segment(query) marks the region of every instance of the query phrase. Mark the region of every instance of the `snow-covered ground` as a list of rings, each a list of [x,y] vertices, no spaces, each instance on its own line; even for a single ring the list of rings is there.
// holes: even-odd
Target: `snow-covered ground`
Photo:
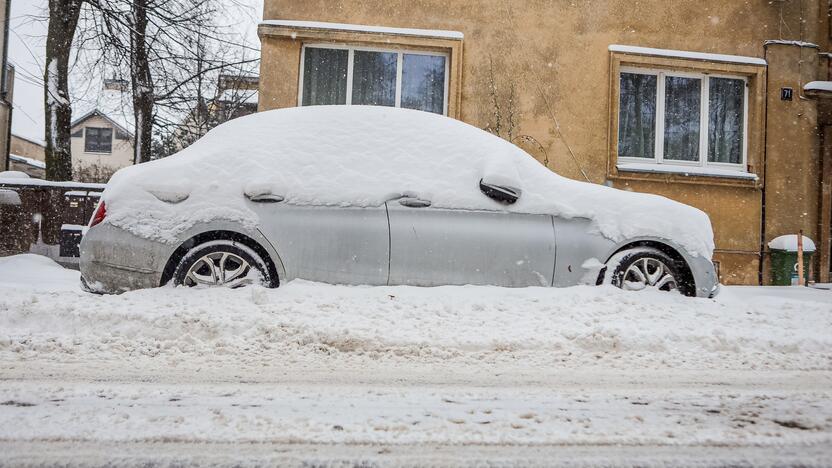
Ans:
[[[680,464],[797,464],[827,466],[832,458],[832,290],[726,287],[716,299],[696,299],[649,291],[635,293],[604,287],[506,289],[486,287],[352,287],[293,282],[275,291],[256,287],[233,290],[164,288],[100,297],[79,291],[77,272],[63,269],[41,256],[0,257],[0,464],[73,462],[80,463],[262,463],[374,465],[496,462],[503,465],[628,463],[661,466]]]

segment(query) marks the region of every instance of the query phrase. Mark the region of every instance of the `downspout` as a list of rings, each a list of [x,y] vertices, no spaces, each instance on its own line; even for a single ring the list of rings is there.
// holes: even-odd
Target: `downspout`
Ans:
[[[766,105],[765,110],[763,138],[763,169],[761,195],[761,211],[760,234],[760,245],[758,267],[758,285],[763,286],[765,251],[766,227],[766,194],[768,167],[767,147],[769,112],[770,106]],[[770,92],[768,84],[768,69],[766,69],[766,95]]]

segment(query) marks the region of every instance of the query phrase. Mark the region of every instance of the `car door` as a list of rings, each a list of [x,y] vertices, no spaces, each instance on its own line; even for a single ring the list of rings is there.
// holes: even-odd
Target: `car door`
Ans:
[[[511,287],[534,286],[551,286],[556,255],[554,226],[551,216],[513,213],[502,211],[447,209],[431,207],[429,200],[411,197],[387,202],[390,227],[390,284],[429,286],[449,284],[456,285],[468,284],[483,285],[487,284]]]
[[[363,208],[353,207],[295,206],[282,203],[279,196],[270,201],[250,201],[251,208],[259,215],[261,231],[272,244],[280,257],[289,280],[297,278],[328,283],[382,285],[387,284],[389,261],[389,237],[387,216],[385,206]]]

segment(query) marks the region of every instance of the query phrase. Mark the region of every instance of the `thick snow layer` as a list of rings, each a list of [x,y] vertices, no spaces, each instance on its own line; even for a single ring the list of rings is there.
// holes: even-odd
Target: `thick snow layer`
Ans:
[[[832,92],[832,81],[814,81],[807,83],[804,87],[804,91],[817,91]]]
[[[54,187],[83,188],[103,190],[107,184],[95,183],[85,183],[70,181],[52,181],[34,178],[31,178],[24,173],[20,172],[16,174],[22,174],[26,177],[21,177],[15,174],[17,171],[0,172],[0,185],[7,185],[11,186],[16,185]]]
[[[397,35],[425,37],[447,39],[461,40],[465,37],[462,32],[442,30],[437,30],[387,27],[338,23],[306,21],[282,20],[265,20],[260,23],[261,25],[274,26],[279,26],[304,29],[318,29],[342,31],[374,33]]]
[[[46,167],[46,163],[42,161],[32,158],[17,155],[13,154],[8,154],[11,161],[19,162],[25,164],[38,168],[45,169]]]
[[[268,111],[236,119],[219,126],[185,150],[169,158],[122,169],[111,180],[104,196],[109,211],[106,221],[141,236],[174,242],[177,234],[198,222],[221,218],[255,227],[259,221],[242,194],[250,189],[266,190],[286,198],[284,203],[341,206],[379,206],[408,192],[430,200],[434,208],[494,210],[590,218],[599,232],[615,242],[643,236],[654,236],[673,240],[693,254],[710,258],[713,248],[713,236],[709,217],[699,210],[659,196],[629,192],[567,179],[551,172],[522,150],[502,139],[454,119],[419,111],[365,106],[318,106]],[[479,180],[501,180],[522,191],[519,201],[507,208],[480,193]],[[190,191],[190,197],[178,204],[164,203],[147,190]]]
[[[770,249],[783,250],[791,252],[797,252],[798,248],[798,235],[793,234],[791,235],[786,235],[780,236],[770,241],[768,245]],[[814,252],[816,248],[813,240],[803,235],[803,250],[806,252]]]
[[[225,465],[298,465],[298,458],[283,463],[251,461],[252,452],[267,447],[273,455],[293,446],[305,457],[326,446],[329,457],[300,458],[315,466],[368,465],[371,458],[355,455],[362,463],[345,463],[350,447],[367,443],[373,456],[410,450],[437,455],[414,465],[456,465],[482,457],[500,459],[499,466],[549,466],[577,446],[635,451],[648,457],[665,449],[675,455],[661,463],[634,462],[632,466],[741,466],[756,460],[782,465],[824,466],[832,450],[832,300],[832,292],[798,288],[727,287],[715,301],[655,292],[629,293],[606,287],[504,289],[493,287],[345,287],[295,281],[276,291],[255,287],[233,290],[160,288],[102,297],[77,291],[77,273],[30,254],[0,260],[0,450],[7,465],[125,465],[136,450],[148,461],[136,465],[208,465],[189,451],[223,453]],[[679,453],[695,447],[710,463],[681,463]],[[613,450],[606,461],[569,466],[617,466],[630,459]],[[433,444],[471,456],[450,463]],[[105,460],[82,458],[101,451],[115,454]]]
[[[678,58],[716,62],[758,65],[767,66],[765,59],[754,57],[708,53],[663,49],[624,45],[610,45],[608,51],[635,54]]]

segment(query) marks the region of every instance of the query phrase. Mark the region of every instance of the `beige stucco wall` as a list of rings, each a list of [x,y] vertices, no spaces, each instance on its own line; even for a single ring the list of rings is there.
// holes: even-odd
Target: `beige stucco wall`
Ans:
[[[73,134],[83,127],[113,128],[113,136],[112,153],[89,153],[85,151],[84,137],[73,137],[71,144],[72,163],[73,171],[94,166],[105,168],[112,171],[131,165],[133,161],[133,148],[131,140],[120,140],[115,138],[116,130],[114,126],[105,119],[97,116],[93,116],[71,129]]]
[[[34,159],[41,161],[45,161],[45,146],[22,137],[16,135],[12,135],[10,149],[10,153],[17,155]]]
[[[609,166],[614,159],[611,117],[615,103],[609,44],[619,44],[766,58],[765,41],[771,39],[799,39],[826,43],[826,3],[817,0],[790,2],[703,0],[690,1],[642,0],[516,1],[408,0],[265,0],[264,18],[334,22],[397,27],[463,31],[461,74],[452,73],[451,90],[460,89],[460,109],[454,116],[481,128],[494,127],[494,97],[507,113],[511,88],[517,125],[513,134],[530,136],[541,145],[518,143],[556,172],[581,181],[585,172],[592,183],[606,183],[622,189],[657,193],[700,208],[711,215],[723,282],[730,284],[756,284],[760,258],[765,141],[766,75],[790,75],[794,63],[779,62],[761,71],[749,102],[759,122],[748,139],[759,143],[749,147],[749,161],[761,180],[751,183],[679,176],[648,175],[621,178]],[[303,38],[269,36],[261,33],[262,48],[260,110],[297,105],[299,60]],[[794,229],[796,224],[789,213],[778,213],[782,229],[772,227],[771,232]],[[814,138],[810,122],[799,126],[805,141]],[[770,183],[791,167],[775,167],[766,180]],[[807,197],[819,190],[808,180],[815,176],[809,172],[805,178]],[[769,151],[787,151],[788,144],[767,147]],[[801,146],[806,151],[818,151],[810,140]],[[496,96],[490,91],[496,85]]]

